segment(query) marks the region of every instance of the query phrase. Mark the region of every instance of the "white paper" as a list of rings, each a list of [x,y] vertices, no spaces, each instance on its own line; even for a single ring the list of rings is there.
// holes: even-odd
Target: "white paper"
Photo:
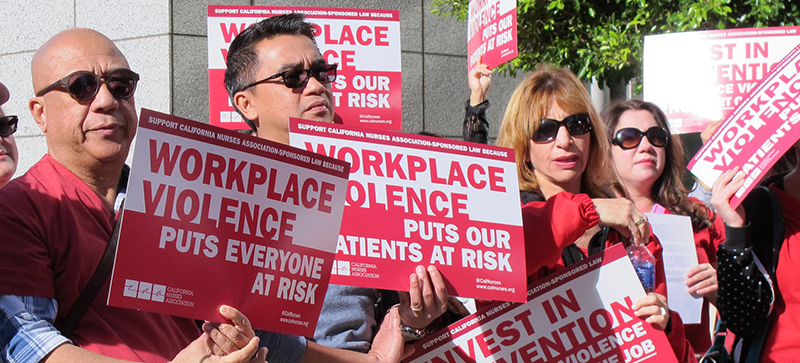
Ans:
[[[654,233],[658,238],[663,248],[662,257],[666,276],[669,308],[680,313],[684,324],[697,324],[701,323],[702,306],[703,300],[702,296],[694,297],[688,293],[685,281],[688,270],[698,264],[697,256],[690,216],[684,216],[664,214],[646,213]]]

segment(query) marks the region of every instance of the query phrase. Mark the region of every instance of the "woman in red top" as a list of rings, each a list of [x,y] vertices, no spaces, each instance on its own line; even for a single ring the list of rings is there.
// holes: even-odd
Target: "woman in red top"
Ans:
[[[536,70],[521,83],[512,95],[499,131],[497,145],[514,149],[523,204],[522,208],[526,242],[526,258],[528,275],[536,279],[616,243],[644,243],[656,258],[656,277],[655,292],[637,300],[633,306],[637,315],[666,331],[676,353],[681,361],[695,361],[693,353],[683,337],[683,330],[679,317],[672,325],[666,299],[666,286],[660,244],[650,233],[646,219],[630,200],[620,197],[624,192],[615,177],[610,159],[610,147],[603,123],[592,105],[591,98],[580,80],[568,70],[545,66]]]
[[[637,100],[630,100],[609,105],[602,113],[612,145],[611,153],[618,176],[639,211],[651,213],[664,213],[689,216],[692,222],[695,246],[699,264],[688,271],[685,283],[689,293],[704,297],[704,301],[701,324],[684,325],[685,333],[695,352],[706,352],[710,346],[708,303],[715,304],[717,291],[716,252],[718,245],[725,241],[724,225],[721,218],[716,218],[709,208],[695,199],[687,197],[687,192],[682,183],[685,162],[682,142],[679,137],[671,137],[664,113],[654,104]]]

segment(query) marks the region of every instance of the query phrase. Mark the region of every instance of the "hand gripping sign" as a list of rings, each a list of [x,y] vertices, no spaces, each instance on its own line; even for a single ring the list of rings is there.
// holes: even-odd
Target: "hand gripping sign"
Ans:
[[[308,336],[313,335],[329,279],[343,207],[349,165],[338,160],[200,123],[144,109],[141,114],[108,304],[198,319],[219,320],[218,308],[222,303],[234,306],[248,316],[254,328]]]
[[[487,65],[490,70],[499,65],[517,57],[518,53],[517,33],[516,0],[470,0],[468,10],[468,68],[470,72],[481,62]]]
[[[416,135],[381,131],[292,119],[290,123],[290,139],[293,146],[345,160],[351,164],[345,210],[337,246],[337,254],[331,283],[396,290],[409,290],[408,278],[417,265],[436,265],[445,277],[449,295],[509,301],[524,301],[526,280],[524,242],[514,153],[511,149]]]
[[[616,244],[598,256],[594,256],[569,268],[557,272],[530,285],[528,289],[529,301],[525,303],[496,302],[438,332],[431,334],[415,344],[415,353],[406,360],[413,363],[442,363],[483,362],[510,363],[523,362],[600,363],[677,362],[668,340],[662,331],[657,330],[644,320],[636,317],[631,306],[644,292],[623,247]]]
[[[755,187],[764,175],[775,163],[800,137],[800,98],[800,45],[797,45],[779,62],[773,68],[726,120],[691,160],[687,168],[706,185],[712,185],[723,172],[738,167],[746,176],[745,183],[731,199],[730,203],[733,208],[737,207],[748,193]]]
[[[250,25],[268,17],[295,12],[304,14],[309,22],[315,24],[316,42],[326,62],[338,65],[337,80],[331,85],[336,114],[336,122],[389,130],[400,130],[402,126],[402,89],[399,11],[395,10],[295,7],[238,6],[209,5],[208,10],[208,44],[210,124],[230,129],[250,129],[232,107],[224,83],[227,55],[230,44],[237,35]]]

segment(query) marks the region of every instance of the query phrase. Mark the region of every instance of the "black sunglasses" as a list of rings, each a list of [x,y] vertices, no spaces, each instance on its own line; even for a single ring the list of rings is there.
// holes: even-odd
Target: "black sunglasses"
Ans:
[[[17,131],[18,117],[14,115],[9,115],[11,116],[6,116],[0,117],[0,137],[7,137],[13,134]]]
[[[115,98],[122,99],[130,98],[134,94],[139,77],[138,74],[128,69],[121,68],[112,70],[101,75],[98,75],[90,71],[77,71],[55,82],[46,88],[37,93],[36,96],[41,96],[53,90],[63,86],[72,98],[80,102],[90,101],[95,97],[101,86],[101,81],[106,84],[109,91]]]
[[[252,83],[242,88],[242,91],[258,84],[263,83],[278,78],[282,78],[283,84],[287,87],[292,89],[306,86],[311,77],[313,77],[322,84],[328,84],[336,80],[337,76],[337,64],[327,64],[315,69],[300,69],[290,70],[278,73],[258,81]]]
[[[612,144],[618,146],[622,149],[630,149],[638,147],[644,135],[647,137],[651,145],[661,148],[666,146],[669,138],[669,133],[662,127],[658,126],[654,126],[643,132],[636,128],[625,128],[618,130],[612,140]]]
[[[553,119],[542,119],[532,138],[536,142],[549,142],[555,140],[559,130],[562,125],[565,126],[570,135],[577,136],[585,134],[592,129],[591,120],[588,114],[584,113],[570,115],[561,121]]]

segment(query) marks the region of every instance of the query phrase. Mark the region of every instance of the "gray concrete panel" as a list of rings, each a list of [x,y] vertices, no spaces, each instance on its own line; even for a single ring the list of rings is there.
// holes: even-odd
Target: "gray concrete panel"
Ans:
[[[19,154],[19,158],[16,171],[14,177],[18,177],[25,173],[28,169],[41,159],[42,156],[47,153],[46,141],[44,135],[32,136],[25,136],[19,137],[15,133],[15,139]]]
[[[173,114],[182,117],[202,122],[208,123],[208,97],[207,42],[205,37],[173,35],[173,50],[175,55],[173,59],[173,82],[172,86]]]
[[[207,5],[250,5],[250,0],[228,0],[224,1],[206,0],[172,0],[172,32],[177,35],[192,35],[207,36]]]
[[[420,53],[402,52],[402,59],[403,107],[403,123],[402,132],[415,133],[423,130],[423,89],[422,56]]]
[[[73,0],[32,0],[28,1],[3,1],[0,5],[4,17],[0,26],[3,36],[3,43],[0,49],[0,54],[16,53],[36,50],[47,40],[58,32],[75,26],[75,12]]]
[[[452,17],[443,17],[431,13],[432,6],[431,1],[424,1],[424,5],[422,14],[424,26],[423,30],[424,46],[425,53],[431,53],[464,56],[467,52],[467,24],[466,20],[460,21]]]
[[[448,56],[424,54],[424,86],[425,108],[424,112],[425,122],[425,130],[445,137],[456,138],[461,138],[461,127],[464,115],[463,102],[469,97],[469,91],[466,79],[466,61],[465,57]]]
[[[14,136],[20,137],[36,135],[42,135],[41,131],[30,114],[28,106],[28,100],[34,96],[30,67],[33,52],[27,52],[0,56],[0,80],[9,89],[10,95],[10,99],[2,107],[6,115],[17,115],[19,119],[18,129]]]
[[[170,16],[169,2],[165,0],[143,0],[131,1],[97,0],[75,0],[75,25],[79,27],[85,27],[97,30],[113,40],[168,34],[169,30]]]
[[[140,78],[135,95],[137,113],[142,107],[165,113],[171,113],[171,93],[170,40],[168,35],[150,37],[118,41],[114,42],[126,57],[131,69],[140,74]]]

